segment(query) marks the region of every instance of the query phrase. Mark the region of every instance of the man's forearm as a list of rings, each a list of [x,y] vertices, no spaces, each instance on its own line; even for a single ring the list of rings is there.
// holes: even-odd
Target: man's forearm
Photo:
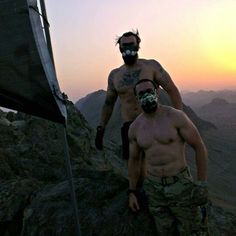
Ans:
[[[180,110],[183,110],[183,105],[181,96],[177,88],[175,86],[175,89],[173,89],[170,91],[168,93],[171,99],[173,107]]]
[[[140,165],[140,161],[138,160],[132,160],[130,159],[128,163],[128,173],[129,185],[129,189],[136,190],[138,181],[140,176],[141,169]]]
[[[104,104],[102,111],[101,117],[99,125],[105,128],[108,122],[109,121],[113,111],[113,107],[112,107],[105,105]]]
[[[168,94],[171,100],[173,107],[180,110],[184,110],[183,109],[182,99],[180,93],[178,89],[172,80],[169,74],[162,68],[161,71],[162,71],[160,80],[158,81],[159,83],[162,87]]]
[[[203,144],[202,146],[196,149],[196,158],[197,174],[197,179],[200,181],[207,181],[208,158],[206,147]]]

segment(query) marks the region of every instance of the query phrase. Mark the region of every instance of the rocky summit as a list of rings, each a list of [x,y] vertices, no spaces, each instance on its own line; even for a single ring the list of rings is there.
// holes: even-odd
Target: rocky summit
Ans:
[[[70,193],[71,189],[68,179],[65,157],[64,127],[59,124],[21,113],[7,112],[0,111],[0,128],[1,132],[0,145],[0,236],[49,236],[53,235],[72,236],[76,235],[75,218]],[[94,130],[89,125],[82,114],[76,109],[73,103],[68,102],[68,122],[66,128],[66,132],[76,194],[81,235],[86,236],[120,236],[124,235],[131,236],[151,236],[156,234],[152,219],[148,212],[145,203],[138,215],[129,212],[126,191],[128,187],[127,174],[127,164],[121,159],[119,149],[115,143],[110,142],[103,151],[99,152],[94,148]],[[236,235],[236,218],[234,213],[228,209],[213,203],[210,208],[209,222],[212,235]]]

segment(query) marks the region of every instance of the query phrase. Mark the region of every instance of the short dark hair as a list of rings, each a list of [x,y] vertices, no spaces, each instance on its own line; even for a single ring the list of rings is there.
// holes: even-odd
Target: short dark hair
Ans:
[[[149,79],[142,79],[140,80],[135,84],[134,89],[134,94],[137,95],[136,93],[136,89],[137,85],[145,82],[151,82],[155,89],[159,89],[158,88],[154,81]]]
[[[122,36],[118,36],[116,40],[116,46],[117,44],[121,45],[120,44],[122,37],[126,37],[133,36],[136,38],[138,46],[139,46],[139,45],[141,41],[141,39],[140,39],[138,30],[134,31],[133,29],[132,31],[130,31],[123,33],[123,34]]]

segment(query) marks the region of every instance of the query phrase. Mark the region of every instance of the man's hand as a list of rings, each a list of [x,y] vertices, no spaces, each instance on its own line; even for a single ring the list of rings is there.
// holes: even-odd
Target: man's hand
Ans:
[[[192,191],[191,196],[192,202],[194,205],[201,206],[207,204],[208,200],[208,190],[206,182],[199,181],[195,183],[195,186]]]
[[[134,193],[130,193],[129,196],[129,206],[132,211],[135,212],[139,211],[140,209],[137,198]]]
[[[98,126],[97,129],[95,141],[95,145],[98,150],[102,150],[103,148],[103,141],[104,131],[105,131],[104,127],[100,126]]]

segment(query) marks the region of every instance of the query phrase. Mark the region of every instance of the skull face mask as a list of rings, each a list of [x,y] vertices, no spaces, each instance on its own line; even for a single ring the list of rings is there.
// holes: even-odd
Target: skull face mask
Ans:
[[[154,92],[145,92],[144,94],[140,95],[138,95],[138,96],[139,104],[140,102],[142,108],[145,113],[152,113],[156,111],[158,104],[158,98],[156,93],[156,89]]]

